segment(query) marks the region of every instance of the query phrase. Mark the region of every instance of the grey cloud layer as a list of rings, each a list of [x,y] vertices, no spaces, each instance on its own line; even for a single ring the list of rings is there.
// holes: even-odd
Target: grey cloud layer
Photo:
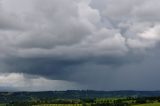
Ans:
[[[15,0],[15,2],[7,0],[1,0],[0,11],[0,60],[1,72],[4,73],[16,72],[43,76],[47,78],[74,81],[80,83],[84,83],[84,79],[85,79],[87,84],[93,85],[97,89],[94,78],[97,75],[103,77],[97,83],[104,82],[101,80],[114,79],[107,76],[118,71],[113,70],[121,70],[120,67],[128,67],[128,63],[137,64],[137,62],[145,61],[144,58],[150,57],[150,54],[158,48],[160,37],[160,25],[159,21],[160,17],[157,13],[160,8],[160,1],[156,0],[103,0],[99,1],[95,0],[31,0],[25,1]],[[133,70],[131,67],[123,69],[126,70]],[[92,74],[89,78],[85,75]],[[108,81],[106,85],[112,83]],[[86,77],[81,79],[82,76]]]

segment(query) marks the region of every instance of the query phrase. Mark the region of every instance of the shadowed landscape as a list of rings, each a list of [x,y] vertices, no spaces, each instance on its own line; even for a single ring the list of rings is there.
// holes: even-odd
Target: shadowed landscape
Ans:
[[[70,90],[66,91],[60,91],[32,92],[7,92],[1,92],[0,95],[0,101],[1,105],[0,106],[159,106],[160,104],[160,91],[106,91],[82,90],[83,91],[77,90]]]

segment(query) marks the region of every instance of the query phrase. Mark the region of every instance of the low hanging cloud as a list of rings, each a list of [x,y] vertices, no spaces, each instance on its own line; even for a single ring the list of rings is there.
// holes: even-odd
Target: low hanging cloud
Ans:
[[[25,75],[21,73],[22,74],[18,73],[11,73],[9,74],[1,74],[0,77],[0,91],[9,91],[7,90],[12,91],[44,91],[44,90],[48,91],[52,89],[53,90],[65,90],[66,88],[71,89],[79,89],[80,86],[73,82],[69,82],[60,80],[52,80],[46,79],[42,77],[38,77],[29,75]]]
[[[21,73],[33,76],[39,76],[39,78],[44,77],[44,79],[70,81],[84,86],[89,88],[106,90],[118,88],[118,84],[123,82],[116,82],[113,79],[117,79],[122,75],[117,73],[121,72],[130,74],[124,70],[133,70],[134,66],[131,69],[130,65],[136,65],[140,63],[146,63],[141,67],[145,67],[152,63],[146,62],[147,58],[152,58],[152,54],[156,51],[154,59],[157,55],[160,38],[159,36],[160,22],[159,24],[160,15],[158,13],[160,2],[157,0],[135,0],[131,1],[127,0],[103,0],[99,1],[95,0],[30,0],[26,1],[22,0],[15,0],[14,2],[9,0],[1,0],[0,11],[0,72],[9,74],[12,73]],[[126,82],[124,81],[125,88],[119,87],[119,89],[132,89],[133,86],[128,87]],[[100,79],[96,81],[94,78],[98,76]],[[140,66],[135,70],[141,70]],[[120,68],[129,66],[123,70]],[[131,71],[138,74],[138,71]],[[104,88],[99,87],[105,84]],[[139,89],[144,87],[137,87]],[[111,83],[115,82],[115,85]],[[133,89],[136,89],[134,86]]]

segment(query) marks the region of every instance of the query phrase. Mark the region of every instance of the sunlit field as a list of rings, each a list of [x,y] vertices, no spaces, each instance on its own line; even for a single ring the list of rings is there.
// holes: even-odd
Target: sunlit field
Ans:
[[[150,103],[146,104],[134,105],[132,106],[160,106],[160,103]]]

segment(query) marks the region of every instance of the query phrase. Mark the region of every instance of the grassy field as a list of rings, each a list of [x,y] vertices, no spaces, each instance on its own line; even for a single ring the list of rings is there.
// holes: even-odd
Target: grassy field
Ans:
[[[32,105],[35,106],[82,106],[82,104],[42,104],[40,105]]]
[[[150,103],[146,104],[134,105],[132,106],[160,106],[160,103]]]

